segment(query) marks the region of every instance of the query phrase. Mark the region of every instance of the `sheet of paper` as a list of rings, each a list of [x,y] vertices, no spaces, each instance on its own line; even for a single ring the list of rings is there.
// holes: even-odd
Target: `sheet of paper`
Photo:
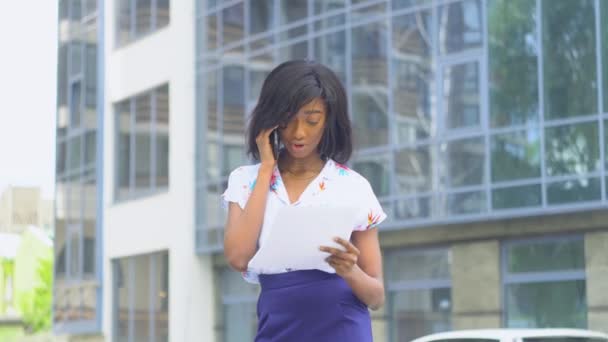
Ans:
[[[294,269],[314,269],[325,263],[325,258],[330,254],[318,250],[320,246],[342,247],[332,240],[336,236],[349,240],[357,219],[357,209],[353,207],[305,206],[307,207],[285,207],[280,210],[271,227],[270,233],[262,246],[250,261],[248,266],[250,270],[259,271]]]

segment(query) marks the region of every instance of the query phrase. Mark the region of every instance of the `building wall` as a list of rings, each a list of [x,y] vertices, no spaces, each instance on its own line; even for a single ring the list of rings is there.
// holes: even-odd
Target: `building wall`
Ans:
[[[608,333],[608,236],[608,231],[601,231],[586,234],[585,242],[586,252],[587,289],[588,303],[588,324],[590,329],[601,331]]]
[[[106,32],[106,88],[104,134],[105,141],[104,196],[104,282],[103,331],[107,339],[112,337],[113,300],[111,263],[113,259],[164,250],[169,251],[169,332],[171,341],[211,340],[214,320],[212,306],[213,301],[211,276],[210,257],[197,257],[194,252],[193,226],[194,212],[194,92],[194,34],[193,21],[194,2],[188,1],[171,2],[170,25],[118,49],[114,48],[114,15],[107,15],[104,24]],[[170,175],[168,191],[131,200],[115,201],[114,196],[115,145],[113,104],[164,83],[169,83],[170,132],[169,163]],[[105,13],[115,13],[114,1],[105,1]]]
[[[21,233],[26,229],[28,225],[34,225],[47,230],[51,228],[53,201],[42,199],[40,189],[35,187],[8,187],[2,194],[0,201],[0,232]]]

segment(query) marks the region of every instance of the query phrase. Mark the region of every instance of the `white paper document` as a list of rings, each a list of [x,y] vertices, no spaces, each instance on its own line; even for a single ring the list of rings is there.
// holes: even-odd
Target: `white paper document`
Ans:
[[[274,271],[278,272],[287,269],[293,269],[298,270],[327,268],[325,258],[330,254],[319,250],[319,246],[343,247],[332,240],[335,236],[349,240],[357,218],[357,208],[351,207],[308,206],[304,207],[283,207],[277,215],[267,237],[261,247],[250,261],[248,267],[252,271],[265,273]]]

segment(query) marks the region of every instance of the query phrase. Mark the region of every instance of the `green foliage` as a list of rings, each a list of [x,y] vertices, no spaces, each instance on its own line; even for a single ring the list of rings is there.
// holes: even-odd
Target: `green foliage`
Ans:
[[[53,261],[50,259],[39,259],[38,267],[37,271],[39,284],[31,292],[21,297],[19,306],[26,329],[29,333],[33,333],[50,330],[52,321],[52,290],[53,268]]]

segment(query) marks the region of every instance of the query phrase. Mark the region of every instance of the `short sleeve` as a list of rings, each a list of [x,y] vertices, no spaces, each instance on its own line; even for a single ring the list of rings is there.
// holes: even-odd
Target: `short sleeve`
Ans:
[[[356,225],[354,230],[358,231],[362,231],[374,228],[388,217],[382,208],[371,186],[367,180],[365,180],[359,195],[361,205],[359,223]]]
[[[227,187],[224,192],[221,196],[222,202],[222,206],[227,210],[229,206],[229,202],[233,202],[239,204],[240,208],[244,209],[248,198],[248,194],[249,188],[247,185],[247,181],[245,178],[246,174],[243,167],[239,167],[241,168],[236,169],[230,173]]]

